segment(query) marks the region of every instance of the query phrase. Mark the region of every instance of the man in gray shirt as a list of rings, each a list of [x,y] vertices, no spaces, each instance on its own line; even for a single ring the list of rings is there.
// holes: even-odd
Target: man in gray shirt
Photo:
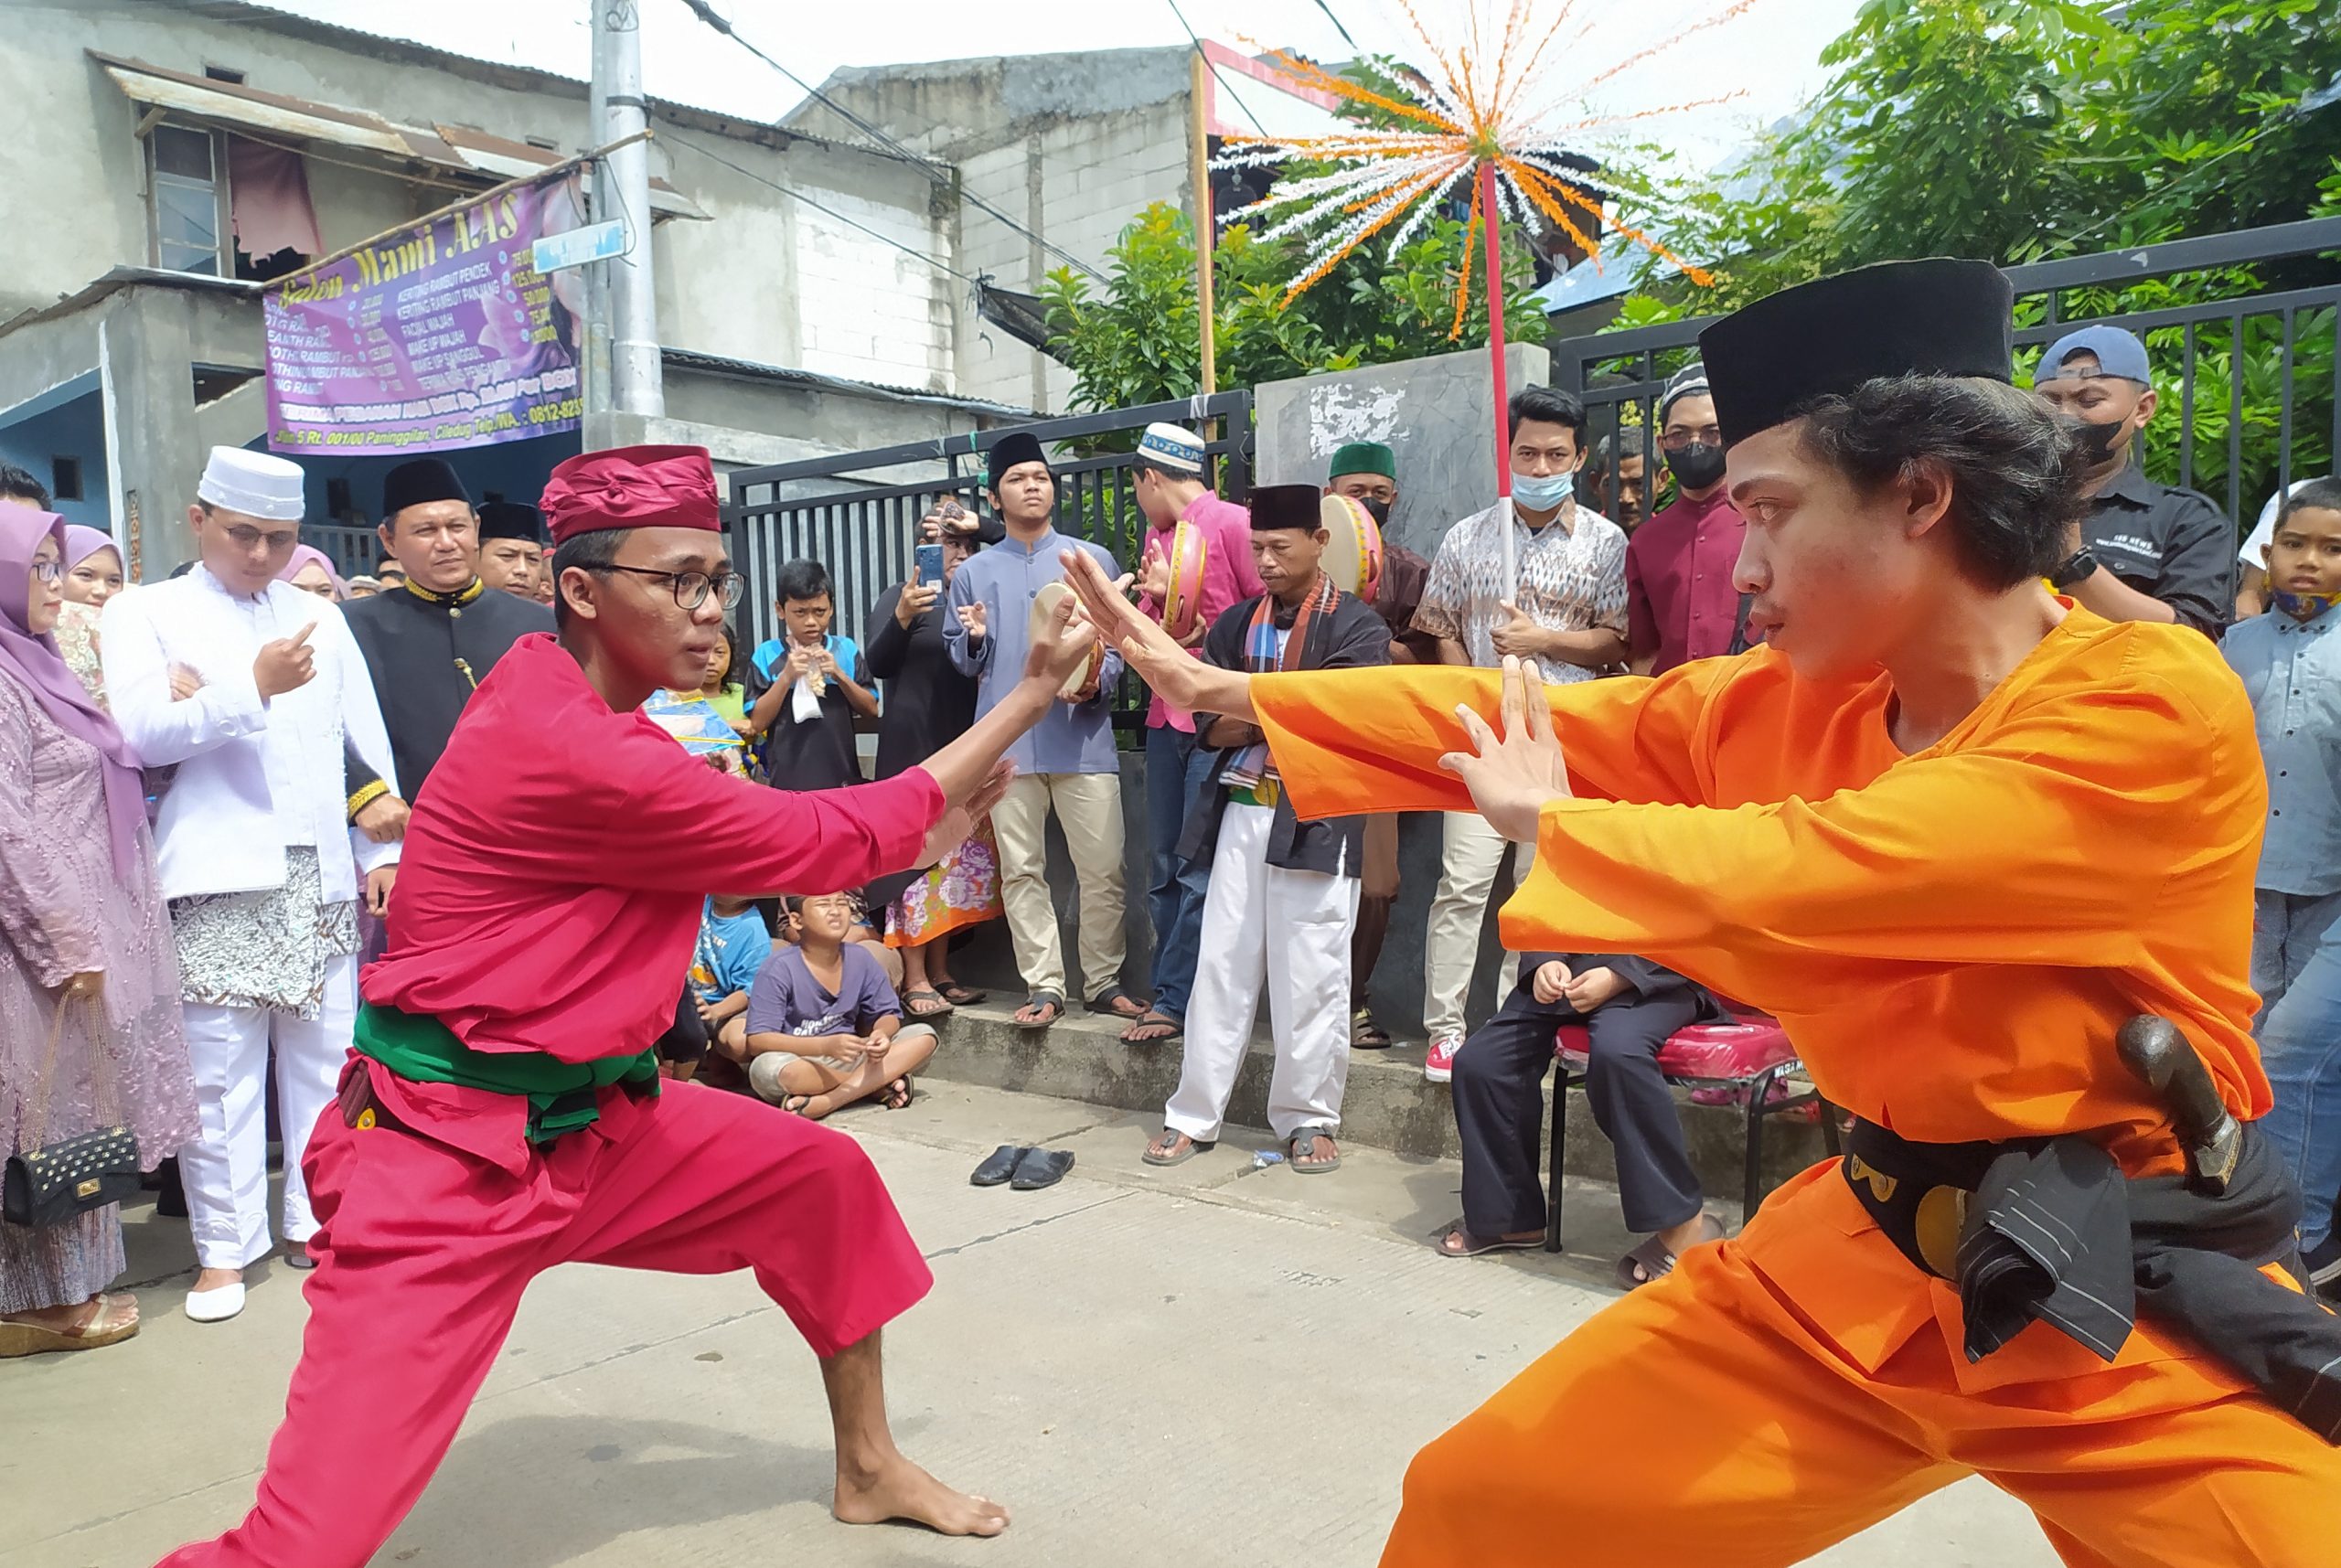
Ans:
[[[999,856],[1002,895],[1019,968],[1030,997],[1015,1016],[1019,1027],[1042,1029],[1063,1017],[1068,987],[1054,906],[1046,878],[1045,825],[1053,809],[1074,866],[1079,888],[1079,961],[1090,1009],[1133,1020],[1146,1009],[1118,984],[1126,955],[1123,822],[1117,757],[1108,699],[1123,673],[1120,655],[1108,651],[1092,679],[1022,737],[1008,752],[1018,773],[991,818]],[[1007,526],[1004,539],[964,562],[952,579],[942,635],[954,667],[978,679],[978,718],[1014,685],[1024,667],[1032,604],[1042,587],[1063,579],[1062,552],[1070,548],[1088,551],[1112,577],[1120,570],[1109,551],[1058,533],[1051,522],[1056,493],[1053,476],[1035,437],[1012,431],[991,446],[988,483],[992,504]]]

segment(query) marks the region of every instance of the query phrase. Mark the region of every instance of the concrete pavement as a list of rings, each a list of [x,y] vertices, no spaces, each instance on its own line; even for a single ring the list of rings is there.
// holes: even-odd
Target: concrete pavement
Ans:
[[[935,1293],[887,1333],[891,1400],[903,1447],[946,1479],[1002,1499],[1017,1521],[999,1541],[951,1541],[900,1529],[850,1530],[828,1520],[829,1439],[815,1363],[746,1275],[695,1280],[573,1266],[540,1280],[440,1476],[378,1562],[425,1568],[717,1568],[805,1561],[853,1568],[930,1563],[1044,1568],[1148,1561],[1348,1568],[1374,1563],[1411,1454],[1609,1297],[1609,1262],[1619,1246],[1614,1196],[1587,1182],[1572,1191],[1567,1253],[1448,1262],[1423,1244],[1456,1211],[1456,1166],[1352,1145],[1342,1171],[1320,1179],[1250,1163],[1268,1136],[1234,1129],[1217,1151],[1167,1172],[1137,1161],[1153,1117],[976,1085],[936,1083],[906,1112],[849,1111],[836,1121],[870,1147],[937,1274]],[[120,1348],[0,1364],[0,1568],[142,1568],[178,1541],[223,1530],[247,1507],[301,1333],[300,1276],[276,1264],[254,1272],[251,1307],[230,1325],[194,1326],[177,1309],[193,1271],[184,1227],[141,1206],[131,1215],[131,1260],[149,1326]],[[1969,1481],[1814,1561],[1840,1568],[2050,1568],[2055,1560],[2025,1510],[1986,1486]],[[1002,1140],[1075,1148],[1080,1164],[1058,1188],[1030,1195],[967,1186],[974,1162]]]

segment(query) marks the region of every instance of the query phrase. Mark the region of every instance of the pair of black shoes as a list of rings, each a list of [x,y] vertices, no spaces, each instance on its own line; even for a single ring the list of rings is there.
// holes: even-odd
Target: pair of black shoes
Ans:
[[[1054,1185],[1074,1167],[1075,1156],[1071,1150],[1053,1151],[1034,1147],[1002,1145],[978,1166],[970,1178],[971,1184],[981,1188],[1007,1184],[1014,1190],[1035,1190]]]

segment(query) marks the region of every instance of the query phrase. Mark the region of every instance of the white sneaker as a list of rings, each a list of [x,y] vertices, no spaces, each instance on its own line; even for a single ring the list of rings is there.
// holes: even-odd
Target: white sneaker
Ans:
[[[206,1323],[224,1321],[239,1315],[245,1306],[246,1287],[241,1281],[202,1291],[191,1291],[186,1298],[184,1307],[187,1316],[194,1321]]]
[[[1423,1073],[1430,1083],[1451,1083],[1454,1061],[1465,1043],[1463,1038],[1450,1035],[1435,1038],[1429,1044]]]

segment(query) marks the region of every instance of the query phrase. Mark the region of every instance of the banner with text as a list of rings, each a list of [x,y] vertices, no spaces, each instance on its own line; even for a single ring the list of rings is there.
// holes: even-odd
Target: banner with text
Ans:
[[[472,447],[575,430],[581,420],[582,282],[574,272],[546,276],[534,270],[530,248],[539,238],[581,226],[585,217],[581,184],[574,171],[449,210],[323,268],[300,273],[264,294],[270,447],[279,452],[421,453]]]

